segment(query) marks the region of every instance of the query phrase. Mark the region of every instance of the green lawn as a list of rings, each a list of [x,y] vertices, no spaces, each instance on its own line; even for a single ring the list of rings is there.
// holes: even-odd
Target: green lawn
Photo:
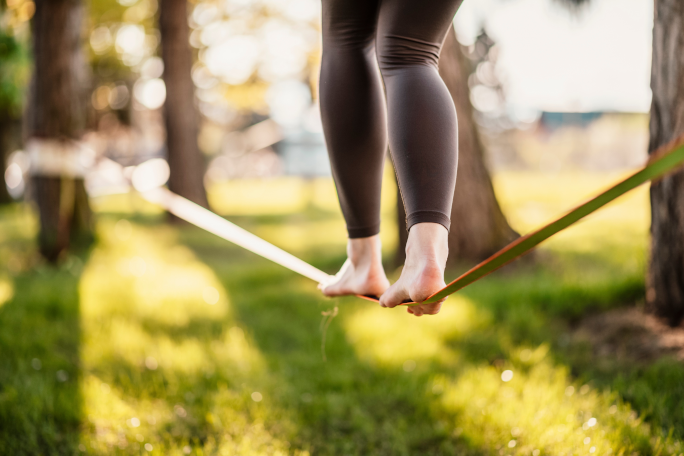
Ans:
[[[0,208],[0,454],[329,455],[471,454],[476,455],[663,455],[684,453],[684,366],[666,358],[651,364],[599,363],[590,347],[573,339],[573,325],[586,313],[641,303],[648,227],[648,198],[644,187],[545,244],[533,261],[507,268],[450,298],[437,317],[414,318],[402,309],[387,310],[354,298],[324,300],[311,282],[193,227],[169,227],[158,209],[130,195],[102,198],[93,202],[98,212],[97,243],[89,253],[67,258],[57,270],[44,266],[36,257],[33,241],[37,221],[26,205]],[[332,273],[344,260],[344,229],[330,181],[277,180],[264,182],[234,182],[214,188],[210,196],[215,208],[233,221]],[[525,233],[612,181],[616,175],[507,173],[498,176],[495,183],[501,202],[514,227]],[[389,183],[385,188],[383,236],[388,263],[396,241],[392,211],[394,190]],[[322,360],[323,314],[337,306],[339,312],[328,327]]]

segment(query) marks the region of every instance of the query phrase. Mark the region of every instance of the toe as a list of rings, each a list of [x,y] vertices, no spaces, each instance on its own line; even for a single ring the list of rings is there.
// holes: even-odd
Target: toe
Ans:
[[[326,296],[331,297],[340,295],[343,291],[339,279],[337,282],[330,284],[323,285],[321,288],[322,293]]]
[[[422,315],[435,315],[439,313],[443,301],[439,301],[441,302],[420,305],[414,307],[414,313],[418,312]]]
[[[444,301],[440,301],[440,302],[424,306],[424,310],[423,308],[425,314],[434,315],[438,314],[441,309],[442,303]]]
[[[396,306],[401,304],[405,299],[409,299],[409,296],[407,292],[403,287],[396,283],[380,296],[380,303],[383,307],[387,307],[392,308]]]

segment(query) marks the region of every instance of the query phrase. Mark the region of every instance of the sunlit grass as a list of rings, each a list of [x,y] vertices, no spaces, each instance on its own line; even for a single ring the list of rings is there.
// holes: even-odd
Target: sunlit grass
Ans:
[[[526,233],[555,219],[627,176],[629,173],[586,173],[575,172],[544,175],[527,172],[506,172],[495,176],[494,182],[498,197],[512,226],[522,233]],[[551,238],[543,245],[546,250],[575,254],[602,255],[602,260],[611,261],[611,257],[603,255],[607,250],[615,260],[623,263],[628,257],[642,267],[650,220],[648,186],[644,185],[624,195],[600,210],[590,215],[575,225]]]
[[[268,417],[273,413],[268,403],[257,404],[245,381],[255,386],[266,381],[262,356],[232,316],[228,294],[212,270],[198,260],[188,248],[178,244],[174,230],[164,226],[148,227],[136,225],[122,219],[115,223],[104,221],[100,223],[99,242],[83,272],[80,287],[83,339],[81,358],[84,372],[88,372],[83,390],[84,413],[91,418],[87,430],[81,437],[81,445],[99,452],[118,451],[129,453],[142,449],[160,454],[180,454],[194,446],[210,453],[219,450],[227,454],[265,454],[287,449],[285,442],[272,436],[262,422],[252,420],[254,413]]]
[[[680,454],[684,420],[675,404],[684,403],[682,364],[667,360],[648,367],[616,366],[609,371],[593,369],[591,350],[570,344],[568,317],[577,318],[588,310],[634,303],[642,297],[648,214],[644,188],[543,245],[536,263],[498,273],[448,299],[438,317],[415,318],[401,309],[387,310],[354,298],[324,300],[311,282],[195,228],[166,226],[159,209],[127,194],[97,199],[94,205],[99,213],[97,243],[87,257],[71,257],[56,271],[38,264],[31,239],[36,226],[30,211],[16,207],[2,213],[0,252],[10,252],[16,264],[0,258],[0,326],[0,454],[363,454],[584,455]],[[331,182],[284,179],[261,183],[233,182],[210,192],[214,206],[240,225],[333,273],[344,258],[344,228]],[[498,176],[494,182],[504,209],[515,228],[524,233],[572,207],[584,197],[609,184],[616,176],[580,174],[552,176],[509,173]],[[396,242],[393,208],[396,189],[386,184],[383,214],[385,250],[390,255]],[[340,312],[327,331],[324,363],[321,352],[321,313],[336,306]],[[265,201],[260,184],[274,197]]]
[[[416,319],[409,315],[395,312],[389,315],[385,309],[366,309],[358,311],[345,319],[345,329],[360,358],[380,365],[393,367],[429,379],[420,393],[431,405],[438,424],[469,445],[513,455],[546,454],[633,454],[670,453],[678,451],[680,444],[674,440],[652,437],[650,429],[628,405],[623,404],[617,394],[573,381],[566,366],[557,364],[549,355],[549,344],[534,345],[514,343],[504,326],[496,324],[485,309],[477,309],[469,300],[457,297],[444,308],[443,319]]]
[[[334,182],[331,178],[322,178],[302,179],[298,177],[291,176],[269,179],[252,179],[229,181],[213,185],[209,190],[208,194],[210,203],[216,212],[225,215],[279,215],[299,213],[307,209],[313,208],[338,214],[339,208]],[[384,169],[384,176],[382,192],[383,214],[393,214],[392,208],[396,201],[396,186],[391,165],[387,163]]]
[[[34,264],[35,238],[38,228],[37,221],[30,207],[26,205],[9,205],[4,207],[0,207],[0,271],[12,274],[16,274],[20,271],[29,267]]]
[[[355,312],[345,319],[344,327],[349,338],[356,350],[357,356],[361,359],[374,361],[381,365],[395,367],[402,367],[408,362],[407,367],[418,361],[437,361],[445,363],[455,362],[460,358],[459,354],[447,347],[445,341],[451,339],[459,339],[462,335],[485,327],[490,319],[486,310],[478,310],[469,299],[459,296],[453,296],[440,314],[445,318],[417,319],[409,314],[402,308],[389,312],[385,309],[374,306],[368,306]]]
[[[103,213],[110,213],[132,215],[130,214],[143,215],[158,215],[164,213],[163,209],[158,206],[148,202],[132,191],[131,193],[115,194],[99,197],[91,198],[91,206],[96,212]]]
[[[346,237],[346,229],[340,210],[334,183],[331,178],[318,178],[307,180],[294,177],[283,177],[278,179],[260,180],[230,181],[212,186],[208,193],[211,206],[216,212],[239,222],[246,216],[264,216],[262,223],[255,224],[252,228],[255,233],[280,247],[296,253],[303,254],[321,249],[343,250]],[[384,252],[389,255],[393,252],[397,241],[395,208],[397,191],[392,168],[386,164],[382,191],[382,228],[381,235]],[[282,218],[276,223],[269,223],[275,214],[287,217],[287,223],[282,223]]]
[[[0,276],[0,307],[12,298],[14,294],[14,288],[13,283],[8,279]]]
[[[457,434],[473,444],[499,450],[501,454],[527,455],[532,454],[629,454],[672,453],[679,448],[679,444],[657,438],[649,438],[649,430],[629,408],[618,404],[617,395],[598,391],[588,386],[568,383],[568,371],[543,360],[520,368],[506,363],[500,368],[484,365],[468,367],[455,381],[434,382],[433,390],[441,396],[442,413],[457,417],[450,420]],[[512,372],[512,379],[505,382],[507,372]]]

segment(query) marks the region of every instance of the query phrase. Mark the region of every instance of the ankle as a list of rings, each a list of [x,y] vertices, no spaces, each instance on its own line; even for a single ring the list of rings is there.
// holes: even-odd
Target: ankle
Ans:
[[[365,265],[381,264],[382,255],[381,250],[381,243],[379,234],[369,237],[348,239],[347,254],[349,259],[354,266]]]
[[[427,223],[419,223],[411,227],[406,246],[406,253],[407,263],[417,261],[422,264],[427,263],[437,263],[439,267],[444,268],[448,255],[448,232],[443,225],[436,223]]]

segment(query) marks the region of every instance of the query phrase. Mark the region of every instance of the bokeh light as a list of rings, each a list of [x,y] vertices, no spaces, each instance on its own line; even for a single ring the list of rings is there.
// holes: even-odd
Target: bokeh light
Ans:
[[[311,103],[311,95],[310,88],[305,84],[296,80],[289,80],[276,83],[271,86],[267,93],[266,98],[270,111],[271,117],[282,126],[288,128],[293,128],[299,126]]]
[[[141,103],[146,109],[159,109],[163,104],[166,98],[166,87],[164,81],[158,78],[151,79],[140,79],[135,83],[134,90],[134,95],[137,101]]]
[[[141,25],[133,24],[124,24],[117,30],[115,42],[117,51],[122,55],[122,60],[126,65],[131,66],[138,64],[144,57],[145,30]]]
[[[168,181],[170,174],[169,166],[167,161],[163,159],[158,158],[149,160],[137,166],[132,174],[131,180],[135,189],[141,192],[148,191],[159,187],[163,185]]]

